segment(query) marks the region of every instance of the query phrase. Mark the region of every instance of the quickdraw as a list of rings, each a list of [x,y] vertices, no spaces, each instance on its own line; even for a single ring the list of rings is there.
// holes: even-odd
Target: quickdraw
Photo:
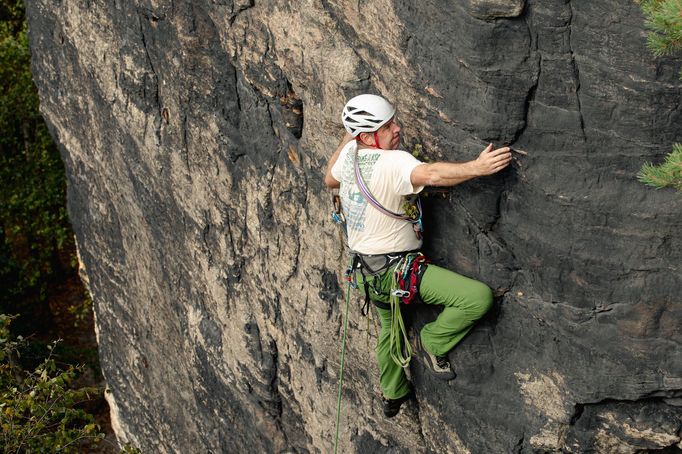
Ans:
[[[398,289],[392,289],[392,293],[396,296],[400,297],[404,304],[410,304],[419,293],[419,283],[429,261],[422,253],[415,253],[413,254],[407,254],[401,264],[394,270]]]

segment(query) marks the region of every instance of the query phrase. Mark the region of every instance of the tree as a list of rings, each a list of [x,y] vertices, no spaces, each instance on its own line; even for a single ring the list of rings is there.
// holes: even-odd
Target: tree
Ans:
[[[670,55],[682,50],[682,0],[642,0],[640,4],[646,18],[646,26],[650,31],[648,35],[648,46],[656,56]],[[682,144],[674,144],[672,152],[666,156],[665,162],[659,165],[654,165],[650,163],[645,163],[638,174],[638,179],[645,184],[658,188],[672,186],[682,193]],[[680,69],[680,78],[682,81],[682,69]]]
[[[30,58],[22,0],[1,0],[0,5],[0,188],[0,288],[0,306],[11,312],[23,312],[28,307],[46,304],[48,283],[55,274],[74,267],[74,241],[65,205],[66,188],[64,170],[58,151],[38,110],[39,101],[29,68]]]

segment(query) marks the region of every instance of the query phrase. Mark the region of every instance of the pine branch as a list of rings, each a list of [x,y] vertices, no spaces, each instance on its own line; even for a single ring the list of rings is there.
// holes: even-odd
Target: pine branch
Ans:
[[[682,50],[682,0],[649,0],[640,2],[642,9],[646,18],[645,24],[651,31],[648,36],[648,45],[652,52],[657,56],[670,55],[678,51]]]
[[[671,186],[682,193],[682,144],[675,144],[671,153],[667,155],[664,162],[660,165],[656,165],[649,163],[644,164],[637,176],[640,182],[658,189]]]

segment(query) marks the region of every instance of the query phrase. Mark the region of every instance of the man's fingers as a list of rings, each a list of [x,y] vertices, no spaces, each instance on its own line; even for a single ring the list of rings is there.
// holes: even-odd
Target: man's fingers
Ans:
[[[492,166],[506,161],[511,161],[512,157],[510,153],[502,153],[504,154],[494,155],[489,155],[485,158],[487,158],[488,165]]]
[[[485,154],[490,153],[493,147],[493,145],[494,144],[490,143],[486,147],[481,153],[481,154]]]
[[[493,174],[501,170],[506,167],[510,164],[512,159],[511,156],[501,156],[491,162],[491,169],[493,170]]]
[[[493,167],[490,172],[489,175],[491,175],[499,172],[506,168],[506,167],[510,164],[506,163],[505,164]]]
[[[511,151],[509,147],[501,147],[503,148],[496,149],[492,151],[491,151],[490,155],[493,156],[495,156],[507,153],[511,154]]]
[[[496,164],[499,168],[499,166],[506,167],[511,163],[511,159],[506,159],[503,161],[501,161]]]
[[[510,147],[504,147],[493,150],[493,144],[489,143],[488,145],[481,153],[480,159],[488,169],[484,174],[492,174],[501,170],[509,164],[512,158]]]
[[[504,161],[513,159],[510,152],[503,152],[501,153],[495,154],[491,153],[485,156],[485,158],[488,164],[491,165]]]

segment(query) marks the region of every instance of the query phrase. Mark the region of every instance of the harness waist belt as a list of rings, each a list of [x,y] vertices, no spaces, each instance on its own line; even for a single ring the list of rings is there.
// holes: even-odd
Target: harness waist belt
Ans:
[[[368,274],[373,276],[382,272],[407,254],[416,251],[401,251],[403,252],[398,252],[383,254],[368,254],[354,253],[358,258],[362,267]]]

